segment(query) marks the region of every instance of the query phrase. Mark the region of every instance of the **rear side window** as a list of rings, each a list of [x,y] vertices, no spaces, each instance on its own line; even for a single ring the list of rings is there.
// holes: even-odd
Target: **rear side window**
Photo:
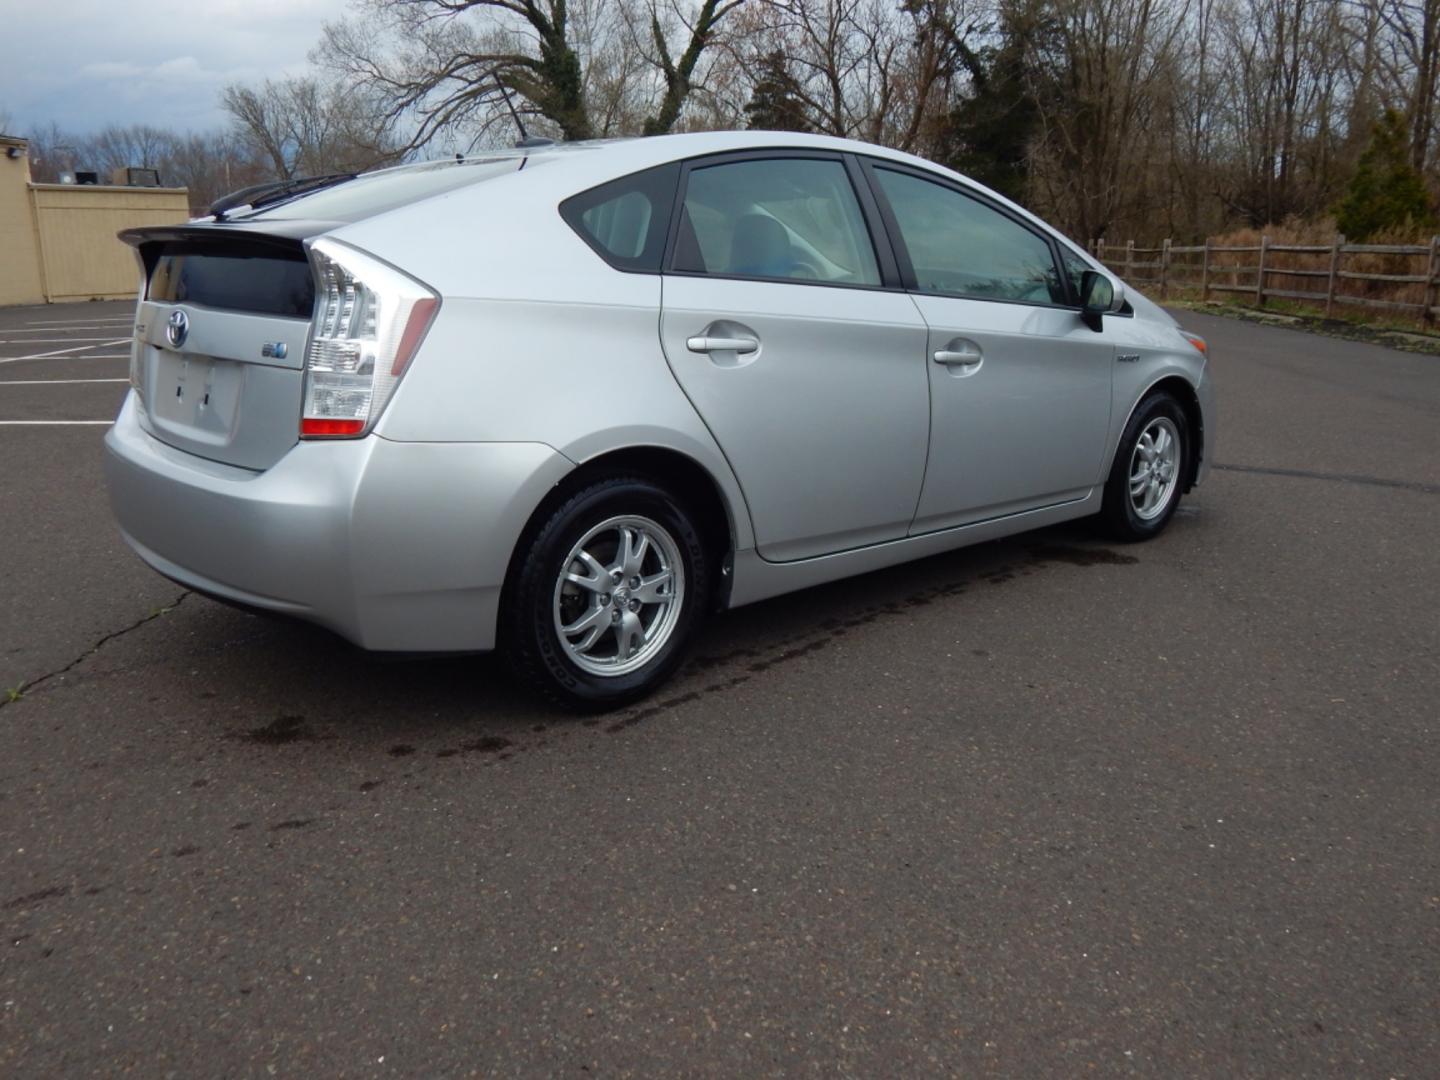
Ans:
[[[679,165],[670,164],[615,180],[567,199],[560,207],[562,217],[597,253],[616,269],[634,272],[659,272],[679,171]]]
[[[1042,304],[1063,304],[1068,301],[1048,241],[994,208],[946,186],[884,168],[876,168],[875,174],[891,207],[913,267],[917,289],[922,292]]]
[[[673,269],[683,272],[869,286],[879,286],[881,278],[862,212],[844,165],[835,159],[792,158],[736,161],[691,170],[676,245]]]

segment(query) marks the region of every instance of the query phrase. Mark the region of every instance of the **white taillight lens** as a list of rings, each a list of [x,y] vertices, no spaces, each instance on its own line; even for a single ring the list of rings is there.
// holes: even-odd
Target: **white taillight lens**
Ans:
[[[422,340],[438,308],[439,300],[430,289],[391,267],[342,244],[321,238],[308,246],[317,295],[305,361],[305,390],[301,424],[301,437],[351,437],[366,434],[380,414]]]

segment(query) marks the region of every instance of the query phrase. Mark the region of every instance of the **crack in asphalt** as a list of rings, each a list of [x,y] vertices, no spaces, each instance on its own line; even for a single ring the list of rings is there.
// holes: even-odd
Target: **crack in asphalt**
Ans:
[[[176,609],[192,593],[187,590],[170,603],[154,610],[147,615],[124,627],[106,634],[65,665],[30,680],[24,680],[5,697],[0,699],[0,709],[19,702],[32,691],[47,682],[68,673],[96,653],[107,644]]]
[[[1215,470],[1320,480],[1408,490],[1428,494],[1440,494],[1440,484],[1431,484],[1422,482],[1395,480],[1359,474],[1350,474],[1270,467],[1217,463],[1212,466]]]

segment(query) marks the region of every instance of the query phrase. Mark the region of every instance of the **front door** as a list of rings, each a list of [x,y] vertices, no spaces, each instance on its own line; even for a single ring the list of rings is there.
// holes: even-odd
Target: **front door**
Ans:
[[[678,230],[663,285],[661,336],[668,364],[726,455],[743,490],[762,557],[776,561],[795,560],[904,537],[914,514],[925,467],[929,417],[925,325],[909,295],[883,283],[869,229],[846,163],[838,154],[734,158],[688,169]]]
[[[960,188],[876,164],[870,170],[900,243],[902,267],[928,326],[927,365],[931,389],[931,438],[926,474],[912,532],[923,533],[1082,499],[1100,480],[1109,428],[1115,349],[1106,334],[1094,332],[1081,321],[1057,267],[1051,242],[1016,215],[966,194]]]

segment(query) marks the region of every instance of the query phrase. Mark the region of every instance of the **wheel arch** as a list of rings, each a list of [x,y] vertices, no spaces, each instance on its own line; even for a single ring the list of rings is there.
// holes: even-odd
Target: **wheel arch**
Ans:
[[[728,601],[733,556],[741,537],[736,513],[744,510],[732,506],[716,477],[692,456],[664,445],[633,445],[600,452],[581,461],[548,491],[532,512],[511,553],[506,581],[512,580],[517,563],[536,530],[554,507],[578,487],[605,475],[632,474],[650,478],[676,495],[692,511],[716,568],[714,579],[714,605],[724,607]]]
[[[1181,488],[1182,492],[1189,492],[1197,480],[1205,449],[1204,415],[1196,388],[1187,378],[1180,374],[1171,372],[1157,378],[1146,386],[1135,398],[1119,430],[1122,434],[1128,427],[1136,411],[1144,401],[1157,392],[1167,392],[1178,401],[1185,414],[1192,445],[1188,454]]]

